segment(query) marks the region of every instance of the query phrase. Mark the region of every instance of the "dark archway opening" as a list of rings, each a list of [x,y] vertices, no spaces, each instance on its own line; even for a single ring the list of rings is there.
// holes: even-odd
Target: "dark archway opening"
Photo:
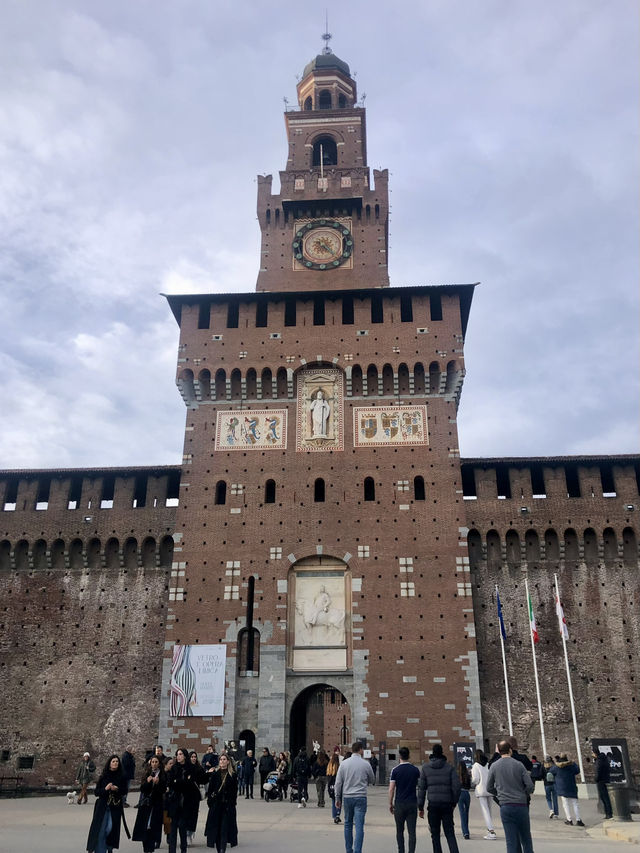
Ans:
[[[350,706],[341,691],[327,684],[314,684],[302,691],[293,702],[290,715],[290,748],[292,756],[296,755],[301,747],[305,746],[309,754],[313,751],[313,742],[317,741],[329,755],[337,744],[342,750],[352,741]]]
[[[240,755],[243,757],[249,749],[252,751],[255,758],[255,733],[249,729],[241,731],[238,737],[238,744]]]

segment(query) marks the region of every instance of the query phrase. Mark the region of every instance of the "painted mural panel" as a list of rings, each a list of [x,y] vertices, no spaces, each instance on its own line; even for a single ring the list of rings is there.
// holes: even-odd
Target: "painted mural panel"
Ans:
[[[219,412],[217,416],[215,444],[215,450],[228,450],[267,449],[282,450],[286,449],[287,437],[287,409],[271,409],[269,410],[242,410]]]
[[[296,450],[300,452],[316,452],[344,450],[343,411],[343,385],[342,372],[335,369],[328,369],[304,370],[298,374],[297,425]]]
[[[170,715],[174,717],[223,716],[224,710],[226,644],[215,645],[174,645],[170,685]]]
[[[366,407],[357,407],[353,409],[353,421],[354,447],[405,445],[428,445],[427,413],[425,404],[416,406]]]

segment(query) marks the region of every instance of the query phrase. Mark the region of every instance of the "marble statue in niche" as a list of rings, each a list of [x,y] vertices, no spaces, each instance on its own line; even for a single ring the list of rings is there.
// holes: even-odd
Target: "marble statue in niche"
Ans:
[[[322,368],[315,370],[305,370],[298,373],[297,416],[297,440],[296,447],[297,451],[317,452],[343,450],[343,427],[342,372],[332,368]]]
[[[310,405],[312,425],[312,433],[311,438],[327,438],[327,426],[329,417],[331,412],[331,408],[325,397],[324,389],[320,388],[316,393],[315,397]]]

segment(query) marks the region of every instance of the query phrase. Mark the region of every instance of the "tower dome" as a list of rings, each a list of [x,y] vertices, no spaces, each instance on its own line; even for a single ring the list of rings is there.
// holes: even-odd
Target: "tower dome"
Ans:
[[[305,78],[313,71],[330,69],[336,69],[340,71],[348,77],[350,77],[350,70],[348,64],[340,59],[332,52],[324,53],[318,55],[305,66],[302,77]]]
[[[349,65],[333,54],[328,47],[305,66],[302,77],[297,87],[298,100],[300,109],[305,110],[318,110],[351,108],[355,106],[357,98],[356,84],[350,73]]]

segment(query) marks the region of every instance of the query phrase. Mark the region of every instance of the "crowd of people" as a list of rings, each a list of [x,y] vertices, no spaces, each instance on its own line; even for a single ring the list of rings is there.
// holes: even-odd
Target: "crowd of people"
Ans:
[[[129,838],[142,843],[143,853],[151,853],[160,847],[164,832],[170,853],[185,853],[193,841],[203,798],[207,808],[205,831],[207,846],[221,853],[238,844],[237,807],[238,796],[253,800],[255,775],[259,774],[259,791],[261,799],[296,802],[298,808],[307,808],[309,783],[315,783],[317,808],[325,808],[327,796],[331,802],[331,819],[336,823],[344,822],[346,853],[362,853],[368,786],[375,783],[378,762],[374,755],[365,761],[359,742],[343,755],[337,745],[329,755],[316,744],[310,755],[303,746],[296,756],[264,747],[258,760],[251,749],[241,754],[233,742],[218,755],[211,744],[200,760],[196,751],[177,748],[173,756],[167,756],[159,744],[144,759],[132,833],[125,819],[130,784],[135,780],[135,754],[129,746],[121,756],[114,754],[108,758],[95,786],[96,800],[87,842],[88,853],[110,853],[119,847],[121,827]],[[390,773],[389,808],[395,820],[398,853],[405,853],[405,829],[408,835],[408,853],[415,853],[417,817],[425,818],[425,804],[434,853],[442,853],[441,832],[445,835],[450,853],[458,853],[453,814],[458,809],[463,838],[469,839],[469,814],[473,792],[486,828],[485,840],[498,839],[492,817],[492,803],[498,805],[508,853],[533,853],[528,809],[536,781],[543,783],[550,819],[559,819],[558,804],[563,805],[565,824],[585,827],[579,812],[577,781],[579,766],[562,754],[539,761],[518,751],[516,739],[511,736],[498,743],[491,759],[477,748],[471,761],[460,760],[454,765],[447,761],[441,744],[434,744],[429,760],[419,767],[411,763],[408,747],[399,748],[399,762]],[[607,820],[613,816],[608,792],[609,764],[605,754],[594,754],[598,792]],[[76,782],[82,786],[76,802],[87,803],[87,789],[97,769],[88,752],[78,767]]]
[[[476,749],[472,761],[459,760],[455,766],[447,762],[441,744],[435,744],[429,759],[420,770],[409,761],[409,749],[399,749],[400,763],[392,770],[389,788],[389,807],[395,818],[398,853],[405,853],[404,832],[408,834],[408,853],[415,853],[417,817],[424,818],[427,801],[427,817],[434,853],[442,852],[441,832],[445,836],[450,853],[458,853],[454,824],[454,811],[458,809],[463,838],[469,839],[469,810],[473,790],[486,827],[485,840],[498,840],[492,817],[492,803],[497,803],[508,853],[533,853],[529,814],[529,808],[536,781],[543,782],[550,819],[559,819],[558,799],[563,807],[566,825],[585,826],[581,818],[578,803],[577,776],[581,773],[578,765],[564,754],[548,756],[541,762],[518,751],[516,738],[508,737],[497,744],[495,754],[489,759],[481,749]],[[612,818],[612,809],[607,787],[610,780],[609,763],[605,754],[594,754],[598,792],[607,820]]]
[[[341,823],[341,810],[335,794],[338,770],[343,759],[351,756],[351,750],[343,756],[339,747],[334,747],[331,757],[318,747],[309,755],[303,746],[294,758],[288,750],[278,753],[265,747],[258,761],[250,748],[242,755],[233,741],[218,754],[211,744],[200,760],[196,751],[177,748],[172,756],[165,755],[163,747],[158,745],[146,755],[141,774],[136,816],[131,832],[127,823],[124,810],[132,806],[128,801],[129,789],[135,778],[135,755],[132,747],[127,747],[122,756],[114,754],[109,757],[95,785],[96,802],[87,840],[88,853],[110,853],[119,847],[121,828],[131,840],[142,843],[143,853],[151,853],[160,847],[165,834],[170,853],[185,852],[194,839],[203,797],[208,808],[205,828],[207,845],[221,853],[237,845],[237,797],[253,799],[256,770],[259,776],[259,792],[262,799],[296,802],[299,808],[306,808],[309,799],[308,788],[310,780],[315,784],[318,808],[325,808],[327,796],[331,799],[333,822]],[[87,790],[96,773],[96,766],[87,751],[78,768],[75,782],[82,787],[76,801],[80,805],[88,803]],[[377,769],[377,759],[371,757],[372,764]],[[375,774],[368,763],[373,783]]]

